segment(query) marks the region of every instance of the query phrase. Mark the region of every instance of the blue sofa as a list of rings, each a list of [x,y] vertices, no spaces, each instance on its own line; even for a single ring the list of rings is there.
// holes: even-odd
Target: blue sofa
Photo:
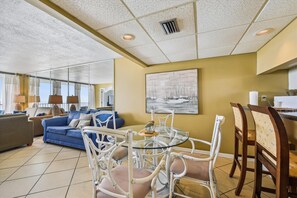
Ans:
[[[85,150],[84,144],[81,133],[80,129],[74,128],[68,126],[72,119],[78,119],[80,115],[81,112],[75,111],[71,112],[70,112],[68,116],[56,117],[48,119],[44,119],[42,122],[42,125],[44,129],[44,134],[43,138],[44,142],[57,144],[61,145],[80,149]],[[124,121],[123,119],[118,117],[117,113],[115,114],[116,128],[120,128],[124,125]],[[96,136],[97,135],[92,134],[88,134],[88,135],[93,141],[95,144]],[[109,128],[113,128],[113,120],[110,120],[107,126]],[[104,115],[100,115],[100,120],[104,120],[105,116]],[[90,126],[94,126],[93,121],[92,119]],[[86,112],[89,113],[95,113],[93,112]]]

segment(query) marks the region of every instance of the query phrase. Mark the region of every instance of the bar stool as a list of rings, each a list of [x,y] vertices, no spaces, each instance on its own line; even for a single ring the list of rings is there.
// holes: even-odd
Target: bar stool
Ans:
[[[285,127],[279,115],[276,110],[270,107],[263,107],[248,105],[252,113],[254,120],[256,128],[255,160],[255,177],[253,197],[261,197],[261,191],[269,192],[271,193],[275,192],[277,198],[297,197],[296,189],[297,187],[297,153],[295,152],[289,151],[289,146],[288,139]],[[272,179],[275,181],[276,189],[272,189],[264,187],[262,187],[262,165],[264,165],[272,176]]]
[[[243,187],[246,175],[246,171],[249,171],[254,172],[254,168],[248,168],[247,165],[247,159],[250,158],[254,158],[254,156],[249,156],[248,153],[248,146],[253,146],[255,145],[255,141],[256,135],[255,130],[248,130],[247,118],[243,108],[239,103],[230,103],[233,111],[235,123],[235,134],[234,155],[233,164],[230,172],[229,177],[233,177],[237,165],[240,171],[240,176],[235,193],[238,197],[240,195],[242,188]],[[239,140],[242,144],[242,154],[239,154]],[[242,163],[239,162],[238,157],[242,157]]]

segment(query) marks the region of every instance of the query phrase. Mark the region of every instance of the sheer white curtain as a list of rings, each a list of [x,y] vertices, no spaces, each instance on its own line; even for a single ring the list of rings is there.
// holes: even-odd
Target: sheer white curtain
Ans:
[[[88,105],[89,109],[94,108],[95,108],[95,89],[94,85],[89,85],[88,98]]]
[[[39,96],[40,80],[39,78],[31,77],[29,79],[29,96]]]
[[[78,111],[80,109],[81,97],[80,98],[81,92],[81,84],[75,83],[74,91],[74,95],[79,97],[78,98],[79,104],[78,102],[77,106]]]
[[[61,95],[61,81],[53,81],[53,95]]]
[[[3,106],[6,113],[12,113],[15,107],[14,108],[15,104],[14,101],[16,96],[20,94],[20,80],[19,76],[15,75],[8,75],[6,74],[4,78],[4,87],[3,102]]]

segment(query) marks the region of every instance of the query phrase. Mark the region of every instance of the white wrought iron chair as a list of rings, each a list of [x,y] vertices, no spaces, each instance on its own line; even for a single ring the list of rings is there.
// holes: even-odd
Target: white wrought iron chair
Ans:
[[[174,110],[166,109],[152,109],[151,112],[151,121],[158,121],[159,126],[167,126],[168,122],[170,122],[168,126],[170,126],[170,128],[173,128],[174,124],[174,116],[175,112]],[[163,112],[157,115],[156,114],[156,113],[160,113],[158,112]]]
[[[115,112],[113,111],[100,111],[93,114],[93,120],[94,126],[98,127],[102,127],[107,128],[110,121],[112,120],[113,125],[113,129],[116,129]],[[108,135],[99,135],[97,134],[96,142],[98,143],[98,147],[101,148],[105,147],[106,145],[110,145],[115,144],[116,141],[118,141],[116,137],[115,139]],[[116,163],[122,163],[122,162],[127,156],[128,152],[127,148],[123,147],[122,147],[118,149],[113,157]],[[101,115],[107,115],[103,117],[105,117],[105,120],[101,120],[97,117]]]
[[[150,192],[152,193],[152,197],[156,197],[156,182],[158,174],[165,162],[165,155],[155,170],[150,171],[143,168],[133,168],[132,142],[133,132],[129,130],[125,131],[121,130],[117,130],[100,127],[83,127],[82,134],[90,167],[92,172],[93,190],[93,197],[105,198],[106,197],[129,198],[144,198]],[[123,140],[112,145],[108,145],[103,148],[98,148],[88,136],[87,133],[94,133],[98,135],[109,135],[119,139]],[[123,146],[127,147],[128,151],[128,165],[121,165],[113,166],[112,157],[117,149]]]
[[[214,172],[215,163],[220,149],[221,141],[221,126],[224,122],[224,116],[216,115],[212,138],[212,142],[209,142],[202,140],[191,138],[189,139],[192,145],[192,149],[190,153],[180,153],[172,152],[171,155],[174,159],[171,165],[170,170],[170,198],[173,194],[185,197],[190,197],[174,192],[174,188],[176,181],[182,178],[186,178],[195,181],[209,190],[212,198],[219,196],[218,190],[216,184],[216,180]],[[195,142],[202,143],[210,146],[210,153],[209,157],[203,158],[196,153],[195,152]]]

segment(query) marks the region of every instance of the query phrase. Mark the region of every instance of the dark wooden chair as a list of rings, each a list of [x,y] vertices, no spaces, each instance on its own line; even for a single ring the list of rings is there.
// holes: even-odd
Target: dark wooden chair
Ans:
[[[240,176],[235,193],[237,196],[240,195],[245,179],[247,170],[248,171],[252,171],[253,173],[254,169],[252,168],[248,168],[247,166],[247,162],[248,158],[254,158],[254,156],[252,156],[248,155],[248,147],[250,146],[254,146],[255,144],[255,136],[256,138],[255,130],[250,130],[248,129],[247,118],[243,108],[240,104],[236,103],[230,103],[233,111],[235,123],[235,142],[234,149],[235,147],[233,163],[229,176],[233,178],[234,172],[235,172],[237,165],[240,171]],[[242,145],[242,152],[243,153],[239,154],[239,145],[240,141]],[[241,164],[238,158],[242,156],[242,160]]]
[[[297,183],[297,154],[293,152],[289,151],[289,146],[288,139],[285,127],[279,115],[276,110],[270,107],[261,107],[257,106],[249,105],[251,111],[254,119],[256,130],[255,159],[255,177],[253,197],[261,197],[261,191],[275,193],[277,198],[297,197],[296,191]],[[271,174],[276,186],[276,189],[272,189],[262,186],[262,164],[266,167]]]

